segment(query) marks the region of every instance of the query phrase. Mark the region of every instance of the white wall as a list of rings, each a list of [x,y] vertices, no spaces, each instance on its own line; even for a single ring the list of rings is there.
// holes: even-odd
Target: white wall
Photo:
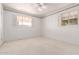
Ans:
[[[3,17],[2,19],[3,15],[2,12],[3,14],[3,9],[1,3],[0,6],[0,46],[2,42],[3,32]]]
[[[64,12],[57,13],[53,15],[47,17],[43,19],[43,34],[46,38],[47,37],[54,39],[63,41],[75,44],[79,44],[79,24],[77,25],[61,26],[59,24],[59,18],[61,13],[67,12],[73,10],[78,10],[79,12],[79,6],[77,7],[75,7],[68,10],[62,11]]]
[[[33,25],[32,28],[30,28],[26,26],[20,26],[16,25],[16,16],[20,15],[24,15],[25,16],[24,14],[16,13],[8,11],[4,11],[4,18],[5,24],[4,22],[5,26],[5,40],[11,40],[22,39],[20,38],[24,39],[22,38],[28,38],[40,36],[40,19],[38,18],[33,17],[33,22],[32,20]]]
[[[25,14],[13,13],[15,12],[4,11],[4,30],[5,28],[4,32],[5,36],[4,34],[5,40],[14,40],[26,38],[36,37],[41,35],[42,37],[42,35],[46,37],[53,38],[54,39],[63,41],[75,44],[79,44],[79,25],[74,25],[64,26],[64,27],[59,25],[59,17],[61,13],[67,12],[73,10],[79,10],[79,7],[74,7],[76,8],[72,8],[68,10],[62,11],[64,12],[57,13],[53,15],[46,17],[43,19],[41,19],[33,17],[33,27],[31,28],[29,28],[25,26],[17,26],[16,23],[16,16],[19,15],[23,15]]]

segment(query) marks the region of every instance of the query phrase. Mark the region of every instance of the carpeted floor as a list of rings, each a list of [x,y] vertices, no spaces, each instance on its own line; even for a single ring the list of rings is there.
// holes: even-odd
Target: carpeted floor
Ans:
[[[45,38],[41,37],[36,37],[38,38],[25,39],[19,40],[8,42],[7,42],[0,47],[0,54],[10,54],[8,55],[13,54],[17,55],[15,54],[19,55],[17,54],[28,55],[59,55],[64,54],[62,55],[67,54],[67,55],[70,54],[79,54],[79,46],[77,45],[64,42],[52,39]]]

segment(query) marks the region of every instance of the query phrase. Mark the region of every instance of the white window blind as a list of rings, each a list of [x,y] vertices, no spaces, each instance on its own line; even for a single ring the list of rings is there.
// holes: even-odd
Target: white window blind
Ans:
[[[17,21],[18,25],[25,25],[32,26],[32,17],[30,16],[17,16]]]

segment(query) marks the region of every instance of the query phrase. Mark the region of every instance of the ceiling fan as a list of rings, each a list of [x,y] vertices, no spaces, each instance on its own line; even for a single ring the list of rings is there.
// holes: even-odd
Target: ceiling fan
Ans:
[[[44,3],[36,3],[36,5],[39,11],[41,11],[46,8],[46,7]]]

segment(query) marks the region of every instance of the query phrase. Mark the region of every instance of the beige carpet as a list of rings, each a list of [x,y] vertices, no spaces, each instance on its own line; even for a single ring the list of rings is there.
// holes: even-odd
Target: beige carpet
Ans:
[[[14,41],[8,42],[4,44],[0,47],[0,54],[21,54],[30,55],[28,54],[34,55],[32,54],[37,55],[48,55],[52,54],[53,55],[66,54],[79,54],[79,46],[77,45],[64,42],[52,39],[45,38],[39,37],[37,38],[25,39]]]

